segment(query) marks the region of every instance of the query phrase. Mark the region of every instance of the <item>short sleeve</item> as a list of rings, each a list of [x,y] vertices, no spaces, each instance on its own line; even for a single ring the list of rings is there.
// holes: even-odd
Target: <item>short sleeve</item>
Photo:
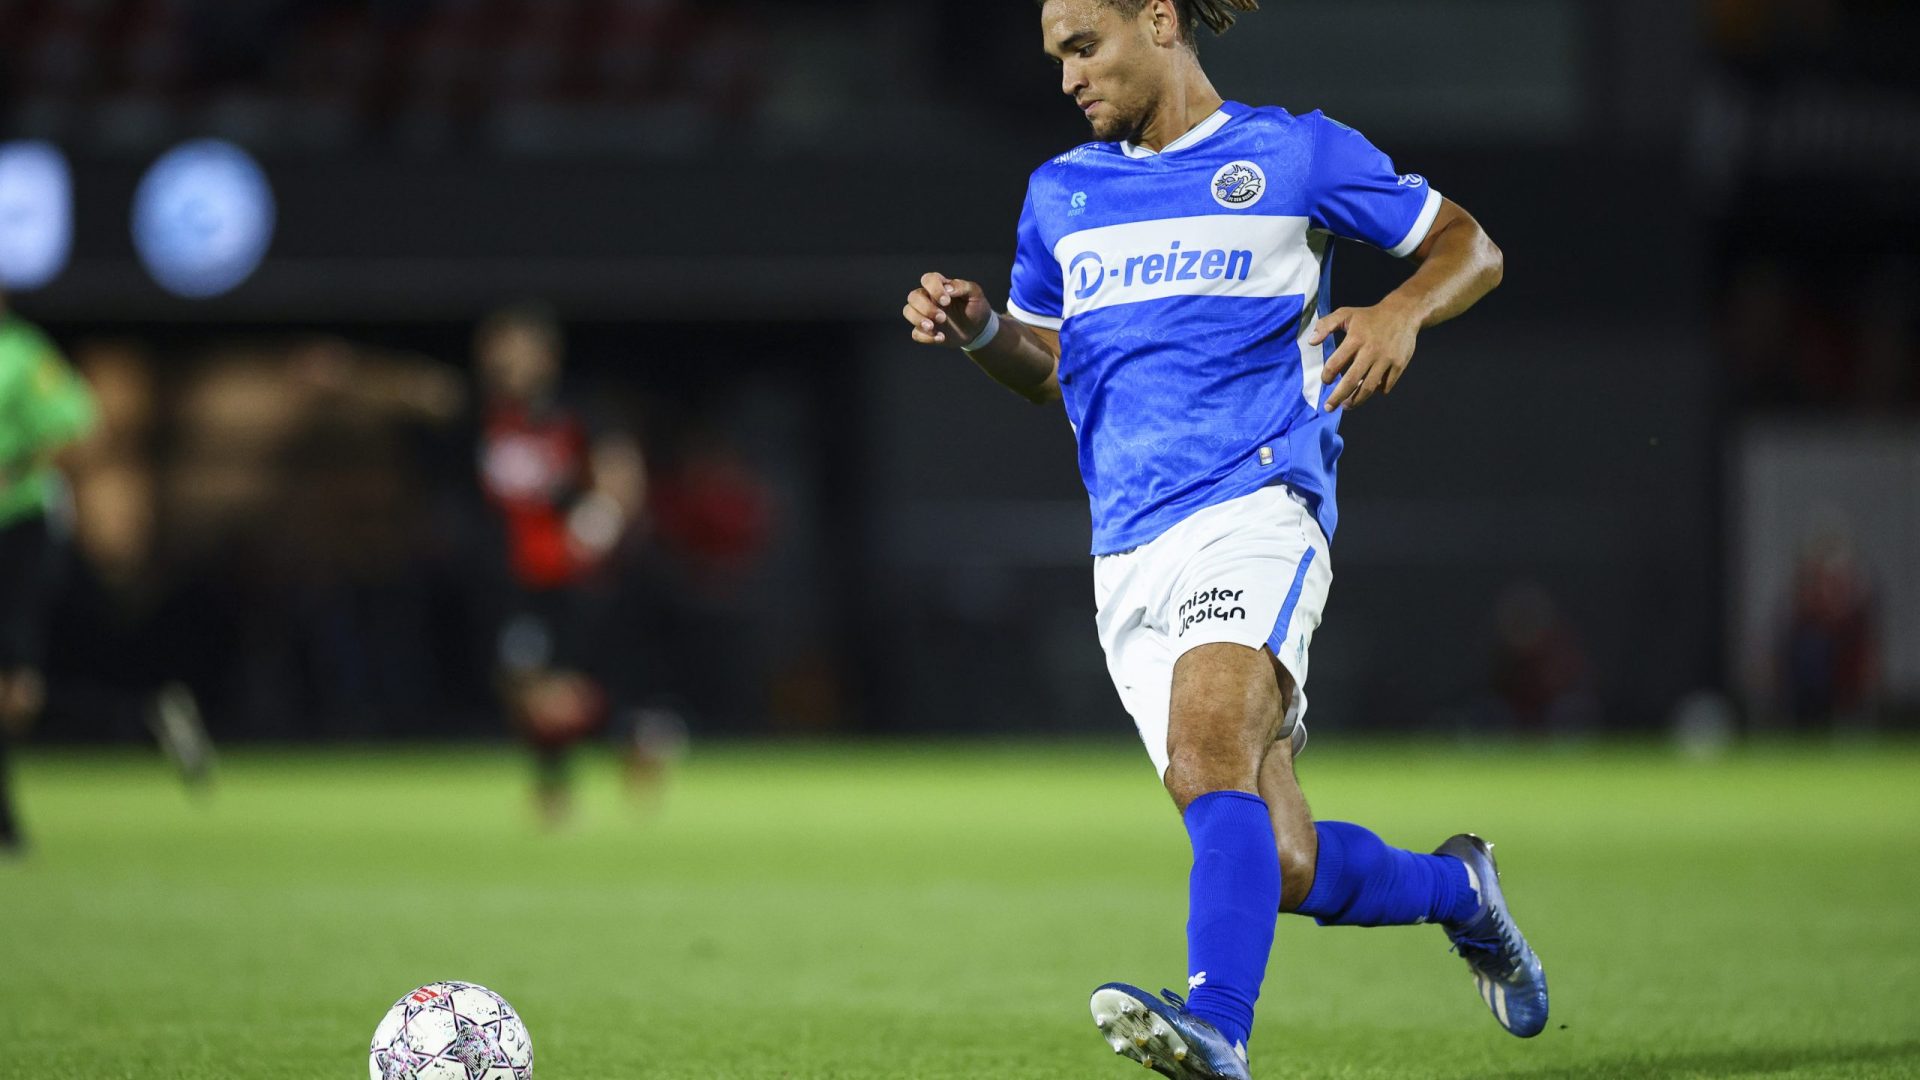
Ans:
[[[94,426],[97,411],[91,388],[69,365],[56,348],[48,341],[33,382],[33,410],[39,434],[47,445],[61,445],[86,435]]]
[[[1357,131],[1316,112],[1304,118],[1314,125],[1314,150],[1309,178],[1311,222],[1316,228],[1377,247],[1397,257],[1409,256],[1424,241],[1440,209],[1441,197],[1420,174],[1398,174],[1391,160]]]
[[[92,394],[86,382],[75,373],[53,343],[34,328],[19,325],[15,331],[20,334],[26,365],[20,373],[12,418],[0,433],[0,461],[43,453],[85,435],[94,425],[96,411]]]
[[[1063,306],[1061,270],[1049,244],[1045,241],[1035,209],[1033,191],[1030,184],[1020,217],[1014,265],[1012,270],[1008,314],[1027,325],[1057,331],[1062,326]]]

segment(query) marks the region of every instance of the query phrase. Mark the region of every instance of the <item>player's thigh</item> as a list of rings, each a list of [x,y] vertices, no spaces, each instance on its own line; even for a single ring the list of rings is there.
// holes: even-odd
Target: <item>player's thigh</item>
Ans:
[[[1191,752],[1233,758],[1257,769],[1276,735],[1275,726],[1286,713],[1284,693],[1291,689],[1291,679],[1264,650],[1251,651],[1254,663],[1238,656],[1227,657],[1232,673],[1219,672],[1219,647],[1204,650],[1180,671],[1186,687],[1176,692],[1176,669],[1183,658],[1167,635],[1151,627],[1135,626],[1108,644],[1108,669],[1122,702],[1133,721],[1158,775],[1166,780],[1176,738]],[[1179,734],[1172,730],[1176,711],[1184,717]]]
[[[1304,747],[1305,686],[1311,637],[1318,627],[1332,578],[1324,540],[1312,516],[1281,488],[1268,488],[1216,508],[1214,530],[1188,553],[1175,573],[1166,611],[1161,614],[1179,652],[1221,644],[1236,644],[1265,657],[1264,668],[1247,658],[1243,666],[1261,671],[1272,685],[1286,720],[1275,733],[1293,733],[1296,752]]]
[[[1292,730],[1296,752],[1304,742],[1305,726],[1296,722],[1303,711],[1306,646],[1319,617],[1330,577],[1317,524],[1284,488],[1274,487],[1199,512],[1144,548],[1095,560],[1097,624],[1113,681],[1162,777],[1169,772],[1171,736],[1234,763],[1240,771],[1257,770],[1267,745],[1283,731]],[[1196,649],[1206,650],[1186,663],[1182,689],[1175,693],[1175,668]],[[1287,647],[1286,656],[1275,659],[1275,641]],[[1174,733],[1176,712],[1183,718]]]
[[[1169,790],[1182,805],[1201,794],[1221,790],[1257,791],[1260,768],[1281,730],[1285,709],[1269,652],[1233,642],[1211,642],[1185,650],[1175,663],[1170,693],[1168,738],[1170,765],[1165,778]]]

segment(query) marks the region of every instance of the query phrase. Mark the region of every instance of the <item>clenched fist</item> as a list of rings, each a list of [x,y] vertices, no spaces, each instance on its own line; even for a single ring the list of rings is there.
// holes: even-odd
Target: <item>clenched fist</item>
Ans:
[[[986,328],[992,315],[991,306],[977,283],[930,272],[922,277],[920,287],[909,293],[902,315],[912,327],[912,338],[916,343],[961,348],[973,342]]]

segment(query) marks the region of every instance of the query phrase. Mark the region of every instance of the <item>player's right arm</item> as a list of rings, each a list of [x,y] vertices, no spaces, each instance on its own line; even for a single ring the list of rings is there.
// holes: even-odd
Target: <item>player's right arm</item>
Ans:
[[[919,287],[909,294],[902,315],[910,325],[913,342],[967,351],[969,358],[995,380],[1035,404],[1050,404],[1061,400],[1057,374],[1060,349],[1058,331],[1032,327],[1011,316],[994,313],[979,284],[931,272],[923,276]],[[979,347],[973,346],[992,330],[992,337]]]

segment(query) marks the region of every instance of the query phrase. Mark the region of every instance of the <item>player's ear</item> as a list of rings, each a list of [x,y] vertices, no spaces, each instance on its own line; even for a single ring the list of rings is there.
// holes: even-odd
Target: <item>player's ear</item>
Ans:
[[[1149,20],[1149,30],[1154,44],[1164,47],[1170,47],[1179,43],[1181,33],[1178,8],[1175,0],[1150,0],[1142,14]]]

